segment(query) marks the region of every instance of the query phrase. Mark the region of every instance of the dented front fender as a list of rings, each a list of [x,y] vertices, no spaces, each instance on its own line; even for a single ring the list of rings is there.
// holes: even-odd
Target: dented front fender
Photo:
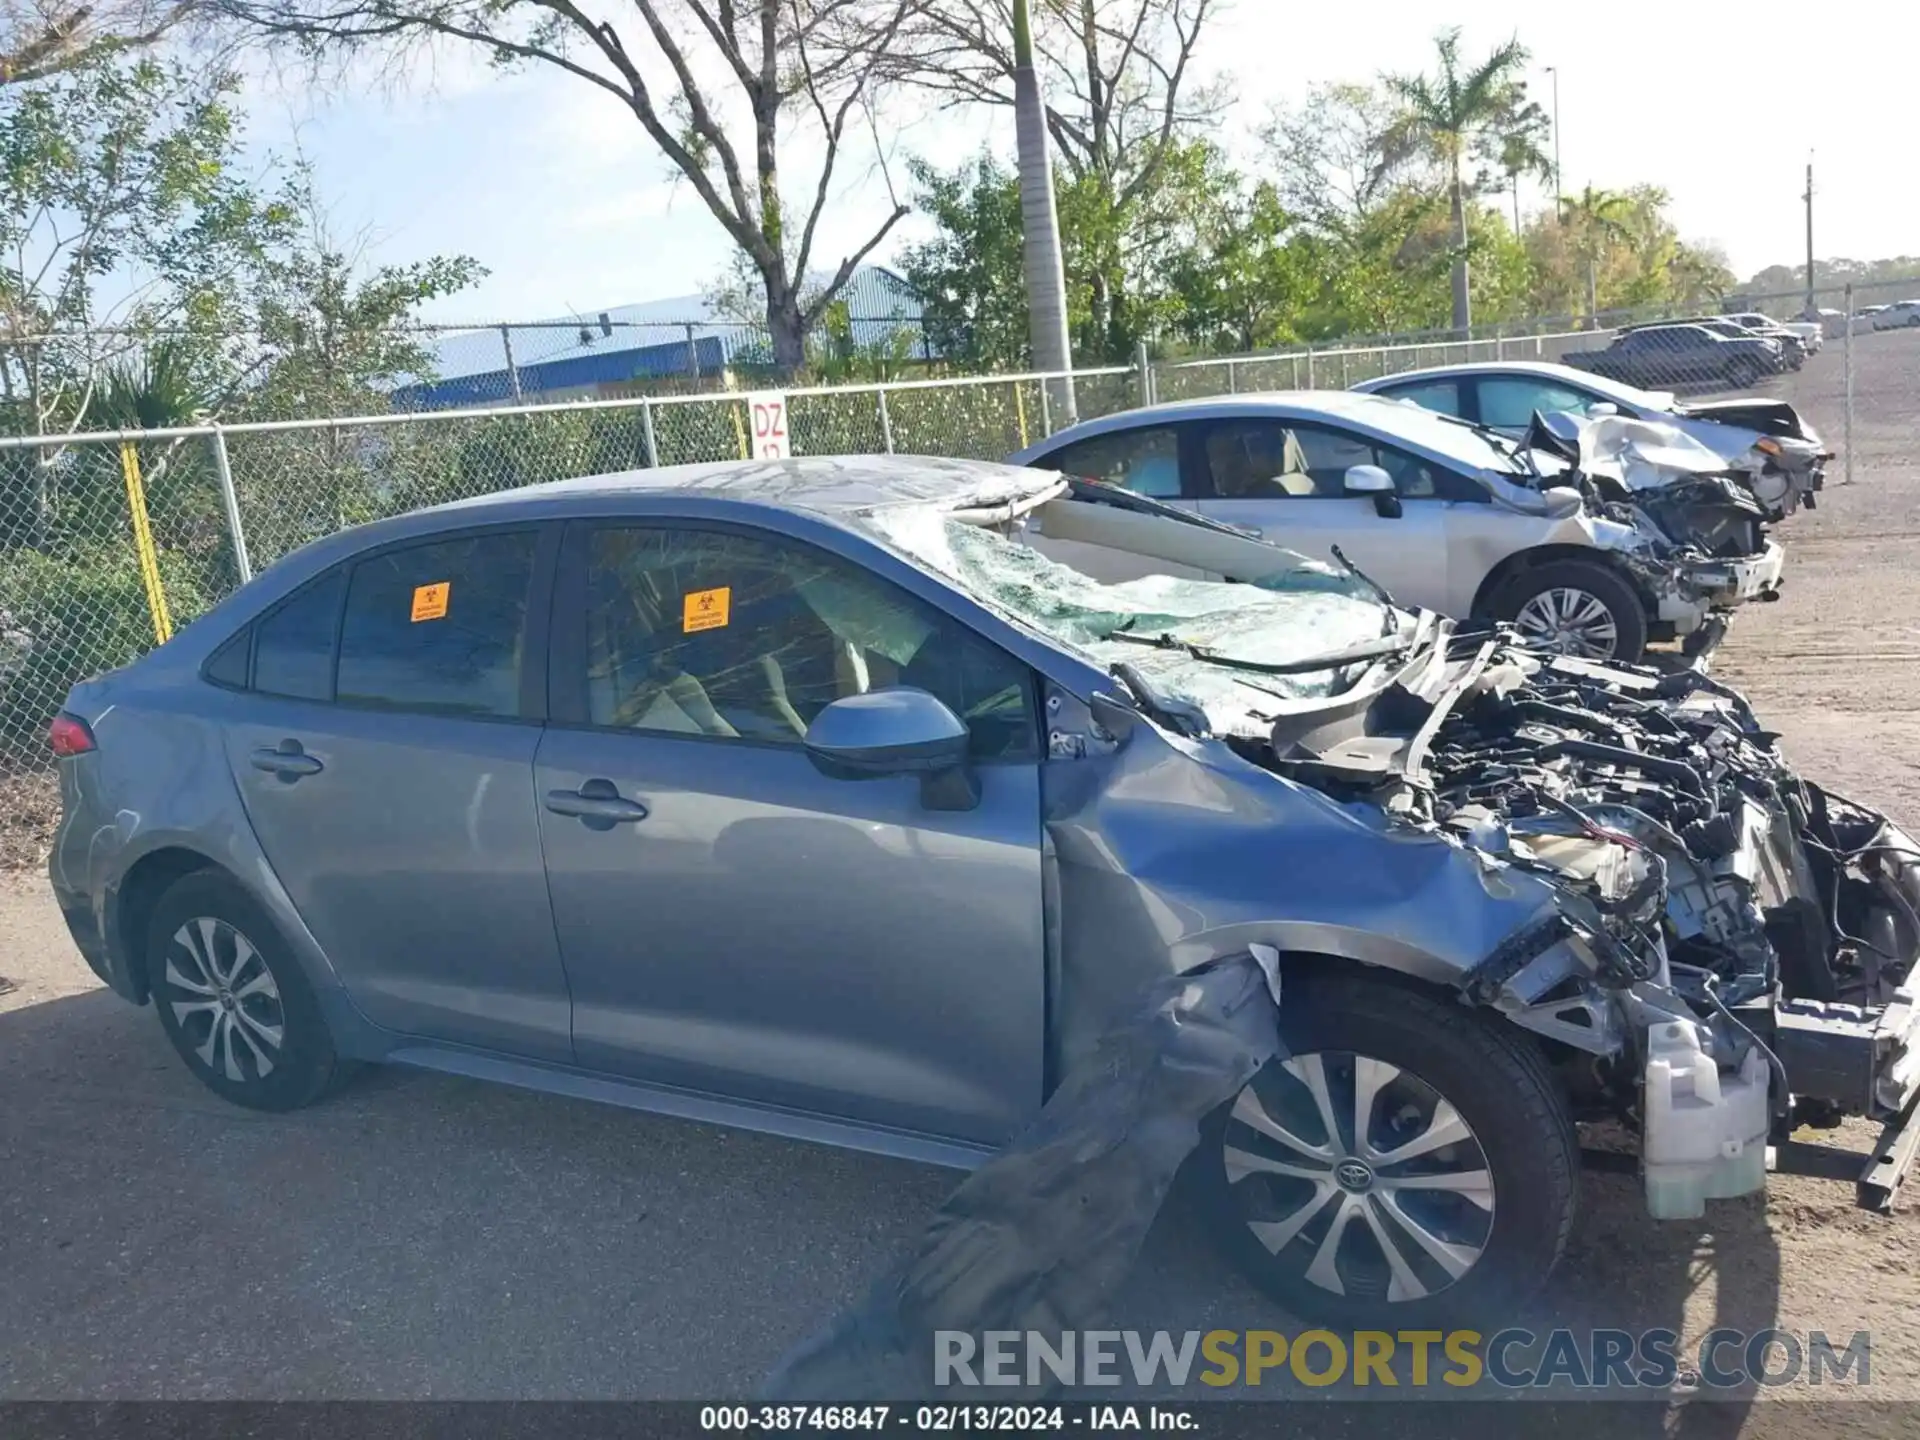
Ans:
[[[1395,821],[1374,806],[1346,805],[1243,760],[1222,741],[1187,739],[1141,721],[1107,751],[1054,760],[1044,768],[1043,803],[1052,864],[1050,931],[1058,938],[1052,1048],[1058,1074],[1082,1059],[1118,1010],[1154,980],[1261,944],[1382,967],[1441,986],[1456,986],[1511,937],[1557,914],[1554,886],[1438,834]]]

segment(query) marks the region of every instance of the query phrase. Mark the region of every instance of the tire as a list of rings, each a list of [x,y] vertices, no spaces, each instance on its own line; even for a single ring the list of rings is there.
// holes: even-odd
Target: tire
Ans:
[[[187,1066],[202,1083],[224,1099],[247,1108],[277,1112],[298,1109],[322,1097],[342,1071],[332,1040],[310,985],[265,911],[237,882],[221,872],[203,871],[184,876],[161,896],[149,925],[145,955],[152,995],[163,1029]]]
[[[1510,1316],[1546,1279],[1563,1256],[1578,1198],[1579,1151],[1565,1099],[1532,1039],[1494,1017],[1409,987],[1356,975],[1318,972],[1290,982],[1280,1026],[1293,1058],[1268,1065],[1236,1100],[1207,1118],[1198,1155],[1197,1194],[1209,1231],[1248,1279],[1298,1318],[1346,1327],[1416,1328]],[[1343,1135],[1330,1160],[1319,1161],[1254,1127],[1264,1118],[1305,1144],[1328,1148],[1311,1082],[1316,1072]],[[1370,1149],[1351,1143],[1357,1078],[1379,1081],[1369,1115]],[[1394,1165],[1378,1157],[1436,1133],[1436,1124],[1465,1137]],[[1331,1179],[1302,1179],[1261,1168],[1274,1159]],[[1395,1214],[1417,1222],[1446,1260],[1416,1240]],[[1388,1178],[1442,1180],[1452,1186],[1387,1188]],[[1390,1234],[1398,1262],[1389,1261],[1376,1236]]]
[[[1516,624],[1532,645],[1591,658],[1636,664],[1643,656],[1647,641],[1648,617],[1641,599],[1626,580],[1605,563],[1563,559],[1524,570],[1501,587],[1492,604],[1494,618]]]
[[[1727,370],[1727,379],[1730,386],[1739,389],[1749,388],[1758,383],[1765,373],[1762,367],[1754,360],[1744,357],[1739,357],[1731,361]]]

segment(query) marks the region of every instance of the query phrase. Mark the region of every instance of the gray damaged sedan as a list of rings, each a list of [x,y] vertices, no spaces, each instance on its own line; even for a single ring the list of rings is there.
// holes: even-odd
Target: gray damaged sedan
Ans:
[[[1560,1257],[1577,1199],[1576,1120],[1617,1118],[1639,1136],[1649,1209],[1670,1216],[1762,1187],[1769,1134],[1846,1114],[1910,1117],[1920,1073],[1911,967],[1920,942],[1920,852],[1881,816],[1796,778],[1738,696],[1695,672],[1669,676],[1518,649],[1507,634],[1391,607],[1361,579],[1148,499],[1031,469],[883,457],[692,467],[560,482],[345,531],[287,558],[144,660],[76,687],[52,729],[66,805],[50,875],[80,950],[115,992],[153,1007],[186,1066],[220,1096],[270,1111],[315,1101],[356,1061],[388,1061],[951,1165],[973,1165],[1013,1137],[1147,984],[1248,953],[1279,970],[1287,1050],[1209,1121],[1190,1165],[1201,1202],[1250,1277],[1299,1312],[1410,1324],[1481,1311],[1538,1285]],[[1026,543],[1039,538],[1232,579],[1096,582]]]

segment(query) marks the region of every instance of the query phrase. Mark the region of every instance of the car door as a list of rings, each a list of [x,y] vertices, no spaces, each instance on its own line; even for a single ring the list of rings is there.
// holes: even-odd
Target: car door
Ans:
[[[1053,469],[1078,478],[1092,479],[1182,508],[1195,509],[1199,494],[1185,452],[1184,435],[1189,427],[1175,424],[1150,424],[1098,434],[1063,446],[1028,462],[1036,468]],[[1219,575],[1191,567],[1047,535],[1030,528],[1021,538],[1042,554],[1104,583],[1120,583],[1158,574],[1194,579],[1221,579]]]
[[[1665,343],[1662,353],[1662,363],[1666,366],[1665,383],[1680,385],[1699,384],[1718,376],[1723,364],[1720,358],[1724,341],[1702,328],[1690,327],[1661,333]]]
[[[554,717],[536,760],[539,814],[557,931],[573,989],[575,1057],[585,1067],[743,1102],[989,1145],[1004,1143],[1042,1102],[1045,1002],[1038,733],[1031,672],[1003,651],[889,580],[779,532],[608,520],[571,529],[556,610]],[[824,774],[802,745],[806,726],[832,700],[894,683],[931,690],[968,722],[980,796],[971,810],[929,809],[913,776],[849,779]]]
[[[224,733],[229,762],[261,849],[358,1009],[375,1024],[406,1034],[557,1061],[571,1058],[570,1001],[553,929],[534,798],[533,765],[543,719],[548,591],[560,530],[509,526],[391,545],[339,565],[252,623],[246,688]]]
[[[1331,559],[1333,546],[1405,604],[1448,610],[1451,599],[1445,501],[1437,469],[1365,435],[1324,423],[1249,416],[1216,421],[1205,426],[1198,438],[1212,492],[1198,507],[1210,517],[1259,532],[1265,540],[1316,558]],[[1395,478],[1400,515],[1388,516],[1371,496],[1346,493],[1345,473],[1355,465],[1381,465]]]

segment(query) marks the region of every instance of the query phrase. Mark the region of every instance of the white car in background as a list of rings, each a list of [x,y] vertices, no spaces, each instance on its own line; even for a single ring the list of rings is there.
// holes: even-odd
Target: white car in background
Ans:
[[[1809,355],[1821,351],[1824,343],[1824,333],[1821,324],[1807,320],[1781,321],[1759,312],[1728,313],[1724,318],[1746,327],[1752,332],[1764,335],[1786,334],[1798,337]]]
[[[1920,299],[1898,301],[1881,309],[1873,316],[1872,325],[1876,331],[1920,326]]]
[[[1303,554],[1347,564],[1379,584],[1399,603],[1453,615],[1511,621],[1536,645],[1587,658],[1637,661],[1649,640],[1678,638],[1696,656],[1716,643],[1734,606],[1778,592],[1783,552],[1765,537],[1758,505],[1712,454],[1669,427],[1616,419],[1578,428],[1578,447],[1536,436],[1542,449],[1408,404],[1349,392],[1305,392],[1175,402],[1083,422],[1011,457],[1013,462],[1098,481],[1191,510]],[[1129,559],[1042,531],[1031,540],[1041,552],[1105,581],[1125,581],[1155,572],[1217,579],[1198,570],[1126,569]],[[1589,468],[1569,457],[1604,453],[1607,463]],[[1676,458],[1685,480],[1669,486]]]
[[[1358,383],[1354,390],[1412,402],[1423,408],[1469,420],[1518,439],[1535,414],[1568,413],[1588,419],[1615,413],[1630,419],[1669,423],[1720,456],[1730,469],[1741,471],[1770,519],[1782,519],[1803,504],[1812,509],[1832,452],[1789,402],[1765,397],[1684,403],[1671,392],[1646,390],[1567,366],[1541,362],[1492,361],[1407,371]]]

